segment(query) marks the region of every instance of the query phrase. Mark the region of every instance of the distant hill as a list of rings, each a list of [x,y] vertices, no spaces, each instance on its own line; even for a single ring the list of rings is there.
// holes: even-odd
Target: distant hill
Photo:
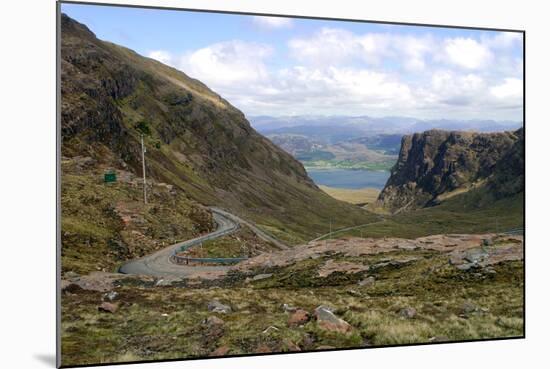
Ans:
[[[271,134],[266,136],[274,143],[292,155],[307,167],[339,168],[354,169],[389,169],[395,162],[401,139],[401,135],[381,135],[341,141],[331,144],[316,140],[303,135],[293,134]]]
[[[432,130],[403,137],[398,160],[391,171],[391,175],[378,200],[380,204],[394,212],[436,205],[450,198],[472,191],[484,194],[478,198],[478,205],[502,198],[518,195],[524,191],[523,128],[516,131],[493,133],[480,133],[457,131]]]
[[[265,135],[278,134],[297,134],[330,144],[346,140],[384,134],[393,134],[402,135],[434,129],[482,132],[494,132],[516,130],[522,126],[522,122],[485,120],[418,119],[407,117],[394,117],[344,116],[285,116],[281,117],[254,116],[250,117],[251,125]]]

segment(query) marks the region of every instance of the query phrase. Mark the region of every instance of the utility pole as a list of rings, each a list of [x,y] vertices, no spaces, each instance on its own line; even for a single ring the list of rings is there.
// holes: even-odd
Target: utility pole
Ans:
[[[144,145],[143,134],[141,134],[141,145],[142,163],[143,183],[144,199],[144,203],[147,204],[147,196],[146,181],[145,162],[145,154],[146,150]]]
[[[330,222],[329,225],[330,223],[329,230],[329,238],[332,239],[332,220],[330,217],[329,222]]]

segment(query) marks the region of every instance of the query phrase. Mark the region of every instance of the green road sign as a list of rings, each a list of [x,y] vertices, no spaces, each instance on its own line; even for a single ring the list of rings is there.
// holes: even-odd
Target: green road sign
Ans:
[[[116,177],[116,173],[112,172],[108,173],[105,173],[104,176],[104,182],[107,183],[116,182],[117,178]]]

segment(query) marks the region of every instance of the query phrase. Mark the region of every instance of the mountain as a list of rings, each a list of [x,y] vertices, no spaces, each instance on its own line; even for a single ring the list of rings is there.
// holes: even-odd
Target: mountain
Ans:
[[[436,205],[452,197],[471,191],[484,192],[486,201],[517,195],[523,191],[523,173],[524,169],[523,154],[523,145],[524,139],[523,128],[513,132],[487,133],[480,133],[457,131],[432,130],[403,137],[397,162],[391,171],[391,175],[379,197],[378,203],[394,212]]]
[[[168,240],[181,239],[213,227],[212,220],[204,206],[213,205],[225,208],[247,219],[291,244],[303,242],[324,231],[330,217],[341,226],[365,223],[373,217],[357,207],[335,200],[317,188],[300,162],[255,131],[241,112],[201,82],[159,62],[139,55],[131,50],[99,39],[84,25],[62,14],[61,25],[61,104],[63,239],[65,253],[72,253],[70,244],[89,254],[94,250],[126,250],[118,256],[123,259],[143,253],[139,245],[156,242],[159,233]],[[146,148],[146,172],[149,180],[150,204],[141,206],[141,134]],[[138,236],[119,237],[124,226],[136,220]],[[113,186],[102,183],[103,174],[109,171],[117,172],[119,179]],[[148,242],[132,239],[142,237]],[[85,248],[89,244],[102,246]]]
[[[272,134],[267,136],[272,142],[290,154],[294,156],[299,155],[303,153],[308,153],[316,151],[321,151],[326,149],[327,144],[321,142],[303,135],[293,134]],[[331,154],[329,158],[334,158]]]
[[[276,134],[298,134],[327,143],[332,144],[340,141],[385,134],[394,135],[402,135],[434,129],[471,131],[476,132],[495,132],[511,130],[516,130],[522,126],[522,122],[485,120],[419,119],[415,118],[394,116],[384,117],[354,116],[285,116],[281,117],[254,116],[250,117],[252,125],[262,133],[267,135]]]
[[[376,135],[372,135],[349,140],[353,143],[358,143],[372,150],[381,152],[387,155],[397,155],[400,149],[401,141],[403,135],[399,134],[380,134]]]
[[[342,141],[331,144],[302,135],[296,134],[270,134],[266,136],[275,144],[293,156],[307,167],[324,168],[359,169],[366,169],[387,170],[395,163],[401,137],[400,135],[380,135]]]

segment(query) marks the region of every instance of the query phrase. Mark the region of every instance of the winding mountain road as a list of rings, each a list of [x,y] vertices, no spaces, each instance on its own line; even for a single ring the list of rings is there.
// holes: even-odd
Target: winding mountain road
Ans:
[[[169,259],[174,253],[183,248],[189,248],[208,240],[219,238],[234,233],[239,229],[241,224],[248,226],[257,236],[271,243],[280,248],[289,248],[285,244],[259,229],[254,225],[230,213],[218,208],[212,207],[211,209],[217,228],[215,231],[193,239],[177,243],[143,257],[129,261],[122,265],[118,271],[125,274],[130,274],[145,275],[157,277],[186,277],[194,275],[205,275],[210,274],[215,275],[227,271],[230,267],[226,265],[213,266],[209,265],[183,265],[174,263]]]

